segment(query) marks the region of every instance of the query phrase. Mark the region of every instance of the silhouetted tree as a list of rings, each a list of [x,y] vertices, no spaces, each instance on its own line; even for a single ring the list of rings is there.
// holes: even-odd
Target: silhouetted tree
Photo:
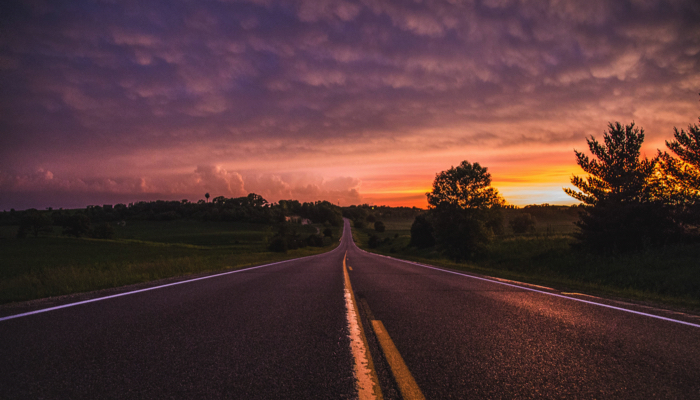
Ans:
[[[207,192],[208,193],[205,193],[206,202],[208,203],[210,196],[211,195]]]
[[[536,220],[531,214],[527,213],[523,213],[516,216],[509,221],[509,223],[514,233],[519,234],[535,231],[535,226]]]
[[[368,247],[370,248],[374,248],[378,247],[381,243],[381,241],[379,237],[375,235],[371,235],[369,238],[368,243]]]
[[[377,232],[381,233],[385,232],[386,228],[385,224],[381,221],[376,221],[374,224],[374,228]]]
[[[327,229],[324,229],[323,233],[325,237],[331,237],[331,239],[333,235],[333,231],[329,228],[325,228]]]
[[[48,233],[52,231],[52,226],[53,222],[48,213],[39,211],[35,209],[30,209],[25,211],[20,220],[20,225],[19,230],[22,232],[31,232],[36,238],[42,233]],[[24,237],[18,231],[18,237]]]
[[[97,225],[91,230],[90,234],[93,238],[104,239],[111,239],[114,235],[114,229],[110,223],[106,222]]]
[[[306,243],[308,246],[317,247],[322,247],[324,246],[323,237],[317,234],[310,234],[306,239]]]
[[[661,160],[661,179],[656,182],[659,184],[661,195],[671,204],[680,223],[686,227],[700,225],[700,125],[689,125],[687,131],[674,128],[674,140],[665,142],[667,146],[677,158],[667,153],[659,153]]]
[[[631,124],[623,127],[620,122],[608,124],[608,131],[604,133],[604,142],[600,143],[592,136],[587,141],[590,152],[596,158],[592,159],[580,151],[575,151],[578,165],[590,175],[585,178],[574,176],[571,181],[581,192],[566,188],[564,192],[586,204],[577,225],[580,229],[578,237],[582,243],[591,249],[602,251],[624,251],[667,242],[675,237],[676,227],[667,208],[662,201],[655,198],[652,180],[656,165],[659,161],[658,156],[651,159],[640,158],[640,151],[644,138],[644,131]]]
[[[411,237],[409,245],[414,247],[423,248],[431,247],[436,244],[434,234],[434,230],[432,225],[428,220],[428,214],[420,214],[416,216],[411,228]]]
[[[430,216],[429,220],[433,226],[436,242],[445,252],[450,257],[458,261],[469,259],[484,252],[487,244],[491,241],[495,233],[499,233],[502,229],[502,216],[499,208],[506,203],[495,189],[491,187],[491,177],[486,168],[481,166],[477,163],[472,164],[465,160],[458,166],[437,174],[433,184],[433,191],[427,194],[430,208],[429,212]]]
[[[61,224],[63,227],[63,234],[78,237],[88,234],[90,230],[90,220],[88,216],[82,213],[71,215],[71,216],[63,220]]]

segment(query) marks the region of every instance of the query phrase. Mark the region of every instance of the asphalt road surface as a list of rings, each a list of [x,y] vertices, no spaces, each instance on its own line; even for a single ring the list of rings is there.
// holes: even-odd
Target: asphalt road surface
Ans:
[[[430,399],[469,398],[631,398],[700,398],[700,320],[694,315],[677,314],[578,295],[564,295],[552,290],[442,271],[363,252],[351,242],[348,224],[339,248],[321,255],[269,265],[32,314],[0,318],[0,399],[64,399],[131,398],[332,399],[357,398],[358,390],[349,330],[343,267],[344,257],[383,398],[400,398],[403,378],[396,379],[371,322],[381,321],[423,396]]]

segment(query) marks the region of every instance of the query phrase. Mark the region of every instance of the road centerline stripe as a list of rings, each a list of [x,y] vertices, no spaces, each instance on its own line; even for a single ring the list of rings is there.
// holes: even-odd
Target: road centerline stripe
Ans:
[[[401,355],[380,319],[371,321],[374,333],[378,340],[381,348],[390,367],[398,386],[404,400],[424,400],[425,398],[416,382],[405,363]]]
[[[359,400],[372,399],[383,399],[382,393],[369,349],[358,310],[356,299],[351,285],[346,263],[347,251],[343,259],[344,288],[348,326],[350,341],[351,352],[354,360],[354,366],[355,384],[358,394]]]

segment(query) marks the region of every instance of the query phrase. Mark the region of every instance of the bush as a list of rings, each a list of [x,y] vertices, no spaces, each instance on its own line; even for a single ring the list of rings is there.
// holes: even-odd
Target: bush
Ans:
[[[360,229],[364,228],[365,224],[364,221],[360,220],[354,220],[353,223],[355,228]]]
[[[38,211],[35,209],[30,209],[25,212],[20,221],[20,230],[29,231],[36,237],[42,233],[50,233],[52,230],[52,226],[53,222],[50,216],[43,212]],[[18,238],[20,235],[18,231]]]
[[[63,234],[78,237],[88,234],[90,231],[90,220],[88,216],[84,214],[76,214],[67,218],[62,222],[63,230]]]
[[[386,228],[384,223],[381,221],[376,221],[374,224],[374,228],[377,232],[381,233],[385,232]]]
[[[416,217],[411,227],[411,237],[409,246],[423,248],[431,247],[435,245],[435,240],[433,227],[426,214],[418,214]]]
[[[325,237],[329,237],[332,238],[333,234],[332,230],[330,228],[326,228],[323,232],[323,234]]]
[[[324,243],[323,242],[323,238],[320,236],[316,234],[312,234],[306,238],[306,243],[308,246],[317,247],[323,247]]]
[[[94,238],[103,239],[111,239],[114,235],[114,230],[110,223],[105,222],[101,224],[94,227],[91,232],[91,236]]]
[[[368,242],[368,246],[373,249],[378,247],[381,242],[380,238],[379,237],[375,235],[371,235]]]
[[[447,256],[458,262],[471,259],[484,254],[487,246],[493,239],[493,231],[488,225],[489,217],[482,214],[491,210],[461,209],[449,207],[442,207],[432,210],[436,241]]]
[[[275,252],[287,253],[287,245],[286,241],[283,237],[279,236],[274,236],[269,245],[269,250]]]
[[[531,214],[527,213],[523,213],[508,221],[514,233],[518,234],[522,234],[528,232],[534,232],[536,220]]]

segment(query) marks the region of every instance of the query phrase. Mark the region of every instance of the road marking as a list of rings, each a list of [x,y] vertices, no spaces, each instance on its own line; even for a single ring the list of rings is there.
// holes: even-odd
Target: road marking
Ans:
[[[354,361],[354,371],[356,387],[359,400],[372,399],[383,399],[377,376],[359,315],[356,300],[351,285],[346,263],[347,252],[346,252],[343,263],[344,282],[345,286],[344,290],[345,296],[351,351]]]
[[[652,314],[629,309],[596,302],[549,292],[523,286],[508,283],[458,272],[444,269],[428,265],[400,259],[375,253],[371,253],[359,248],[358,249],[363,252],[397,261],[443,272],[462,276],[468,278],[489,282],[534,292],[588,304],[616,310],[657,319],[689,326],[697,328],[700,328],[700,324],[693,323]]]
[[[285,260],[253,267],[245,268],[207,276],[180,281],[176,282],[137,290],[125,292],[107,296],[90,299],[86,300],[32,311],[3,317],[0,317],[0,322],[7,320],[57,310],[74,306],[95,302],[124,296],[178,285],[217,277],[242,272],[250,271],[256,269],[277,265],[288,262],[320,256],[337,250],[341,247],[336,247],[336,248],[328,252],[300,258]]]
[[[402,357],[388,333],[382,322],[378,320],[372,320],[371,322],[375,335],[379,342],[386,359],[389,364],[402,396],[403,400],[424,400],[425,398],[405,363]]]
[[[351,271],[354,269],[350,266],[347,266],[347,268]]]

